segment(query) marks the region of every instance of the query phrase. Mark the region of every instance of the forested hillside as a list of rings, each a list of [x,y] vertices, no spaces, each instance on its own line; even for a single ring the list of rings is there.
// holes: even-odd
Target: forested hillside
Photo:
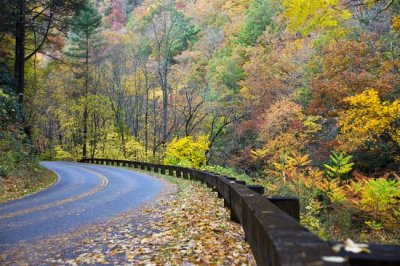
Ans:
[[[348,237],[377,242],[399,243],[400,219],[400,0],[388,0],[164,0],[30,1],[23,5],[17,0],[6,6],[0,17],[1,114],[1,134],[22,143],[32,143],[43,160],[71,160],[90,157],[162,162],[240,175],[264,185],[269,195],[282,194],[298,196],[301,200],[302,222],[323,238],[340,239]],[[21,28],[21,14],[26,14]],[[25,36],[23,44],[19,40],[21,34]]]

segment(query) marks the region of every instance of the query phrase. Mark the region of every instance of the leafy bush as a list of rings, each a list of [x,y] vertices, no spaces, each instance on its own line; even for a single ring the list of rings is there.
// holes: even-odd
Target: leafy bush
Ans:
[[[400,184],[398,180],[387,180],[384,178],[379,178],[377,179],[371,179],[367,182],[366,182],[361,191],[361,200],[358,204],[362,210],[372,215],[375,222],[378,221],[382,222],[390,226],[394,223],[398,222],[398,211],[400,207]]]
[[[63,149],[60,145],[56,145],[54,148],[55,154],[55,158],[56,160],[67,161],[74,161],[74,156],[70,153],[64,150]]]
[[[55,155],[54,154],[54,150],[52,149],[47,149],[41,153],[40,156],[40,160],[44,161],[48,161],[53,160]]]
[[[165,155],[164,162],[165,164],[176,165],[187,167],[199,168],[206,164],[206,152],[208,149],[209,142],[207,136],[199,136],[197,141],[194,141],[193,137],[190,136],[179,139],[175,138],[167,145]]]

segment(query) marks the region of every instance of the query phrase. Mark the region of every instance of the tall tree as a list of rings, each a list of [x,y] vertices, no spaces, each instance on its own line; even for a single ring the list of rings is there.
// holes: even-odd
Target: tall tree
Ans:
[[[80,76],[84,78],[84,82],[83,95],[84,99],[83,122],[82,147],[82,156],[87,157],[87,144],[88,122],[88,110],[89,78],[89,67],[92,62],[94,57],[93,55],[95,50],[99,45],[99,32],[102,18],[93,3],[88,2],[80,11],[76,13],[72,20],[70,40],[66,53],[73,60],[73,64],[79,72]]]
[[[175,5],[175,1],[164,1],[153,8],[152,8],[148,14],[142,18],[140,25],[143,31],[147,32],[148,37],[153,45],[153,55],[156,59],[157,65],[157,72],[159,79],[160,86],[162,90],[163,109],[162,116],[162,142],[167,141],[168,135],[169,100],[171,89],[168,80],[172,64],[174,63],[174,57],[188,48],[189,42],[194,40],[198,31]]]
[[[18,96],[18,100],[22,113],[21,119],[25,126],[26,133],[30,136],[30,127],[25,119],[23,110],[25,89],[25,62],[30,59],[38,52],[43,52],[44,44],[49,41],[50,30],[53,30],[61,32],[66,30],[69,26],[64,23],[64,19],[70,15],[72,11],[80,6],[85,1],[81,0],[69,0],[65,1],[53,0],[31,0],[33,1],[17,0],[13,1],[7,0],[2,0],[0,3],[4,10],[0,16],[0,40],[1,46],[0,50],[3,51],[11,47],[3,47],[3,45],[9,45],[13,43],[14,46],[13,53],[10,50],[9,54],[13,54],[14,74],[15,84],[15,91]],[[6,41],[2,42],[4,38],[12,38],[13,42]]]

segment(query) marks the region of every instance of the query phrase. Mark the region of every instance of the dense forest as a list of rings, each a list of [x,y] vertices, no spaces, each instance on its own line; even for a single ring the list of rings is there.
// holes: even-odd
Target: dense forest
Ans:
[[[38,155],[43,160],[75,160],[83,157],[114,158],[160,162],[204,169],[242,177],[266,186],[268,195],[294,195],[301,199],[303,223],[323,238],[338,239],[349,237],[377,242],[399,243],[400,225],[400,1],[392,0],[142,0],[60,1],[56,0],[2,1],[0,20],[0,140],[1,158],[7,160],[0,168],[0,174],[4,177],[13,173],[21,161],[35,161]]]

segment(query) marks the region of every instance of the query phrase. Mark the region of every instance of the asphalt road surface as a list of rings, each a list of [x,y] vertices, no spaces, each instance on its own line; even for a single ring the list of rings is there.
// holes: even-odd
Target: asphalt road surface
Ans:
[[[58,176],[58,181],[48,189],[21,199],[5,203],[0,205],[0,251],[4,250],[20,241],[28,242],[48,236],[66,232],[74,228],[106,219],[133,208],[157,195],[162,190],[162,183],[151,176],[116,167],[64,162],[42,162],[44,166],[55,172]]]

